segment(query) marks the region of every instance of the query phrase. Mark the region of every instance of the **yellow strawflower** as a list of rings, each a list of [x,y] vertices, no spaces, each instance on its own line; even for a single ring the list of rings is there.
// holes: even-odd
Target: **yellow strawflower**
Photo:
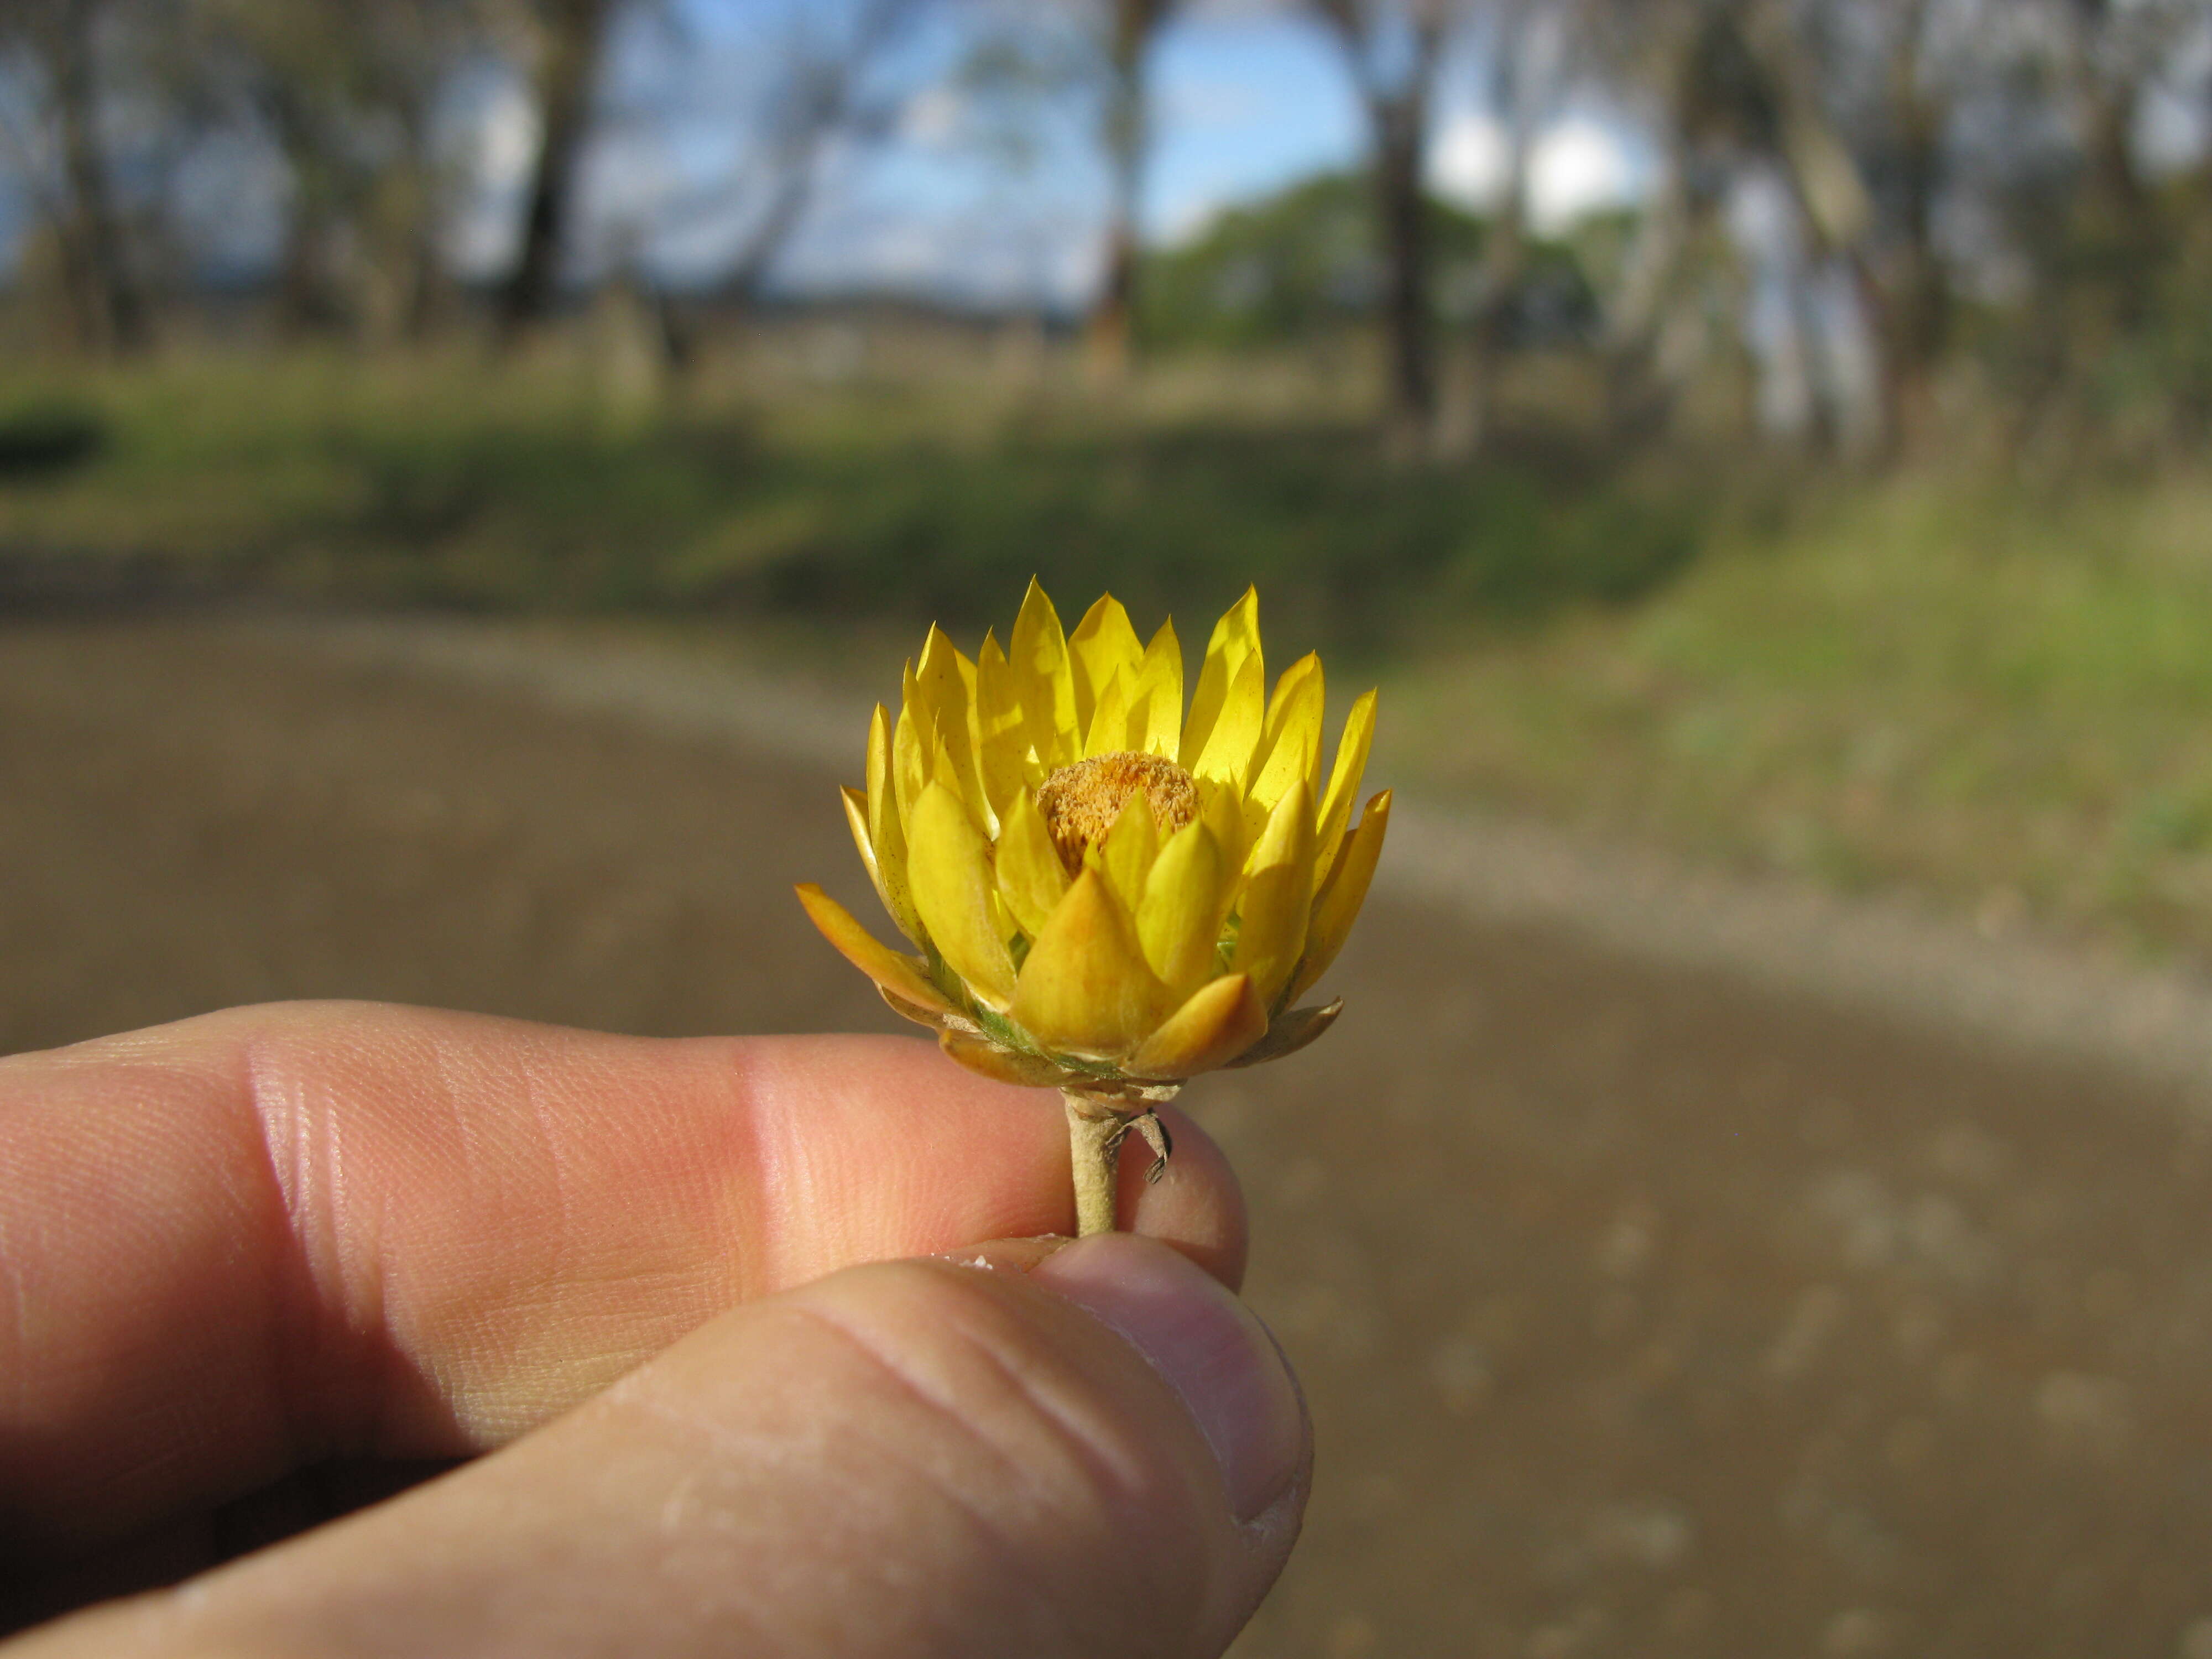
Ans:
[[[1075,1139],[1083,1231],[1112,1225],[1112,1187],[1097,1189],[1123,1134],[1136,1129],[1165,1153],[1152,1109],[1196,1073],[1287,1055],[1325,1031],[1342,1005],[1294,1007],[1334,959],[1365,896],[1388,826],[1388,791],[1351,821],[1372,736],[1376,692],[1355,702],[1322,784],[1322,666],[1310,653],[1283,672],[1267,698],[1255,593],[1249,591],[1216,624],[1185,720],[1182,657],[1170,623],[1142,645],[1120,604],[1102,597],[1069,638],[1043,590],[1032,581],[1006,650],[989,635],[972,662],[933,627],[919,663],[908,663],[896,722],[878,705],[867,735],[867,788],[842,792],[855,842],[885,908],[921,956],[892,951],[811,883],[797,890],[814,923],[903,1016],[934,1029],[946,1054],[985,1076],[1063,1091]]]

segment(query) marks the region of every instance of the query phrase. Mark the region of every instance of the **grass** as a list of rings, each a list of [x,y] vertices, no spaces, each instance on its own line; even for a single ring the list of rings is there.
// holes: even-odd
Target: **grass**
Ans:
[[[1001,397],[989,409],[959,410],[956,394],[890,388],[843,398],[700,397],[624,412],[558,367],[472,378],[449,363],[364,368],[333,359],[191,362],[76,389],[105,424],[102,441],[37,479],[0,479],[0,549],[166,561],[180,571],[345,597],[503,608],[770,611],[815,617],[891,616],[981,627],[1034,573],[1066,595],[1111,587],[1137,610],[1219,611],[1250,580],[1265,586],[1279,620],[1328,643],[1385,648],[1424,612],[1522,617],[1650,590],[1689,556],[1695,526],[1678,503],[1508,465],[1453,473],[1381,468],[1364,421],[1336,411],[1249,422],[1208,410],[1138,420],[1048,392]]]
[[[1145,621],[1172,608],[1192,633],[1252,580],[1265,594],[1271,639],[1330,650],[1333,678],[1376,669],[1386,681],[1389,769],[1441,793],[1846,887],[1909,886],[2001,928],[2018,918],[2212,963],[2212,479],[2201,473],[2034,484],[1976,468],[1779,489],[1777,475],[1715,487],[1732,469],[1680,457],[1644,471],[1591,469],[1568,446],[1521,444],[1474,470],[1390,469],[1379,460],[1356,407],[1278,386],[1122,400],[1109,407],[1036,376],[819,389],[801,379],[661,398],[611,395],[587,364],[554,359],[521,369],[302,357],[184,358],[149,370],[21,387],[0,400],[0,557],[135,564],[318,597],[491,609],[793,619],[817,636],[940,618],[972,637],[1006,617],[1032,571],[1072,605],[1109,586]]]
[[[1563,618],[1553,627],[1401,672],[1395,707],[1411,763],[1432,781],[1576,823],[1851,887],[1906,884],[1976,915],[1994,930],[2021,916],[2152,951],[2212,960],[2212,485],[2202,477],[2078,485],[2062,493],[1921,475],[1834,494],[1769,531],[1723,533],[1682,581],[1629,611]]]

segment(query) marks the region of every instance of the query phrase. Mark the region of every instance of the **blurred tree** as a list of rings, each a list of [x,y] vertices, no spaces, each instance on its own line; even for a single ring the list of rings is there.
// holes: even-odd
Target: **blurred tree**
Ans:
[[[725,297],[750,302],[811,203],[820,185],[824,156],[836,145],[862,149],[879,143],[896,131],[915,91],[909,77],[884,73],[885,61],[909,36],[933,0],[851,0],[841,4],[802,3],[791,9],[772,46],[774,83],[753,114],[740,173],[708,193],[719,208],[741,192],[755,203],[718,289]]]
[[[608,125],[653,126],[672,118],[698,118],[727,131],[734,155],[732,162],[644,210],[624,228],[611,272],[648,292],[658,311],[659,341],[673,365],[687,356],[691,328],[687,311],[649,272],[635,269],[656,242],[720,243],[713,277],[698,284],[699,297],[726,311],[744,312],[757,302],[779,258],[817,200],[834,158],[849,164],[901,133],[913,116],[920,94],[939,82],[945,67],[921,40],[922,24],[947,0],[780,0],[749,10],[743,51],[747,85],[722,76],[667,72],[628,108],[609,108]],[[661,40],[682,56],[694,50],[693,24],[672,8],[659,14]]]
[[[1740,303],[1741,267],[1723,222],[1729,179],[1696,141],[1692,63],[1704,9],[1698,0],[1584,0],[1578,21],[1588,29],[1587,44],[1620,96],[1641,105],[1661,155],[1656,182],[1608,297],[1606,331],[1607,424],[1616,442],[1647,436],[1669,425],[1693,374],[1714,355],[1716,310],[1733,314]]]
[[[1667,167],[1613,312],[1616,415],[1628,426],[1662,420],[1704,363],[1717,356],[1741,368],[1752,273],[1725,216],[1747,181],[1762,175],[1782,186],[1809,258],[1778,262],[1768,278],[1786,289],[1791,352],[1800,363],[1817,363],[1836,356],[1838,323],[1820,301],[1825,276],[1838,270],[1861,309],[1874,306],[1869,260],[1874,206],[1857,161],[1824,101],[1834,59],[1816,51],[1820,0],[1593,0],[1592,15],[1606,23],[1611,60],[1629,80],[1644,84],[1656,109]],[[1852,396],[1850,379],[1832,371],[1810,375],[1817,432],[1874,447],[1884,435],[1880,400]],[[1850,331],[1863,352],[1880,357],[1880,330]],[[1878,363],[1859,378],[1879,386],[1886,374]]]
[[[535,38],[534,86],[538,121],[517,258],[501,292],[499,312],[503,332],[511,339],[546,316],[554,304],[574,216],[578,158],[587,137],[605,40],[618,0],[527,0],[526,15]]]
[[[2142,111],[2183,27],[2199,9],[2188,0],[2051,0],[2056,12],[2051,64],[2051,94],[2070,113],[2076,152],[2069,202],[2056,226],[2057,245],[2041,249],[2037,311],[2063,354],[2058,379],[2074,382],[2126,337],[2137,334],[2154,320],[2157,276],[2172,246],[2166,216],[2141,167],[2136,140]]]
[[[433,132],[435,102],[465,51],[481,37],[479,0],[388,0],[367,7],[341,0],[198,0],[197,20],[202,70],[277,147],[289,181],[278,286],[280,317],[295,331],[371,325],[377,332],[421,332],[431,312],[440,276],[436,241],[446,192]]]
[[[1235,349],[1312,342],[1376,313],[1380,287],[1370,181],[1349,173],[1329,173],[1301,182],[1265,200],[1224,210],[1196,236],[1178,247],[1155,252],[1146,259],[1140,291],[1142,331],[1148,341]]]
[[[1954,296],[1948,270],[1938,245],[1939,210],[1945,189],[1954,80],[1932,39],[1937,0],[1881,0],[1869,8],[1876,33],[1873,70],[1862,94],[1854,149],[1861,158],[1883,234],[1871,289],[1881,335],[1885,421],[1894,442],[1907,443],[1929,428],[1933,417],[1934,376],[1950,341]]]
[[[142,276],[134,262],[118,203],[105,137],[107,62],[117,52],[116,34],[152,19],[128,17],[123,0],[9,0],[0,9],[0,48],[15,53],[29,69],[26,80],[47,145],[31,138],[20,142],[18,171],[51,230],[57,247],[64,297],[79,345],[92,351],[129,352],[146,344],[149,332],[149,305]]]
[[[1530,174],[1535,148],[1545,125],[1557,115],[1567,81],[1569,19],[1558,0],[1492,0],[1483,17],[1484,101],[1498,120],[1504,142],[1498,197],[1484,241],[1468,331],[1469,369],[1459,408],[1445,410],[1439,432],[1440,447],[1455,455],[1470,453],[1480,447],[1490,422],[1500,362],[1515,341],[1515,325],[1529,269]]]
[[[1394,446],[1407,453],[1428,446],[1437,408],[1429,212],[1423,174],[1437,76],[1452,25],[1463,7],[1455,0],[1312,0],[1345,52],[1370,130],[1375,208],[1384,267],[1382,313],[1387,343],[1389,419]]]
[[[1222,211],[1195,239],[1147,257],[1143,282],[1142,332],[1149,340],[1233,349],[1311,343],[1376,317],[1382,289],[1368,180],[1352,174],[1328,173],[1301,182],[1263,201]],[[1528,234],[1522,240],[1511,303],[1492,319],[1500,350],[1583,344],[1594,337],[1598,317],[1594,291],[1577,252],[1565,243]],[[1494,224],[1452,204],[1430,200],[1432,264],[1440,291],[1463,290],[1484,304]]]
[[[374,243],[381,250],[382,293],[370,309],[391,331],[417,339],[426,335],[445,306],[452,287],[441,243],[461,179],[458,161],[441,149],[440,106],[453,82],[491,34],[491,9],[487,0],[384,0],[367,11],[379,74],[375,83],[394,131],[392,164],[383,172],[368,204]]]
[[[1151,117],[1147,91],[1147,58],[1153,40],[1174,8],[1175,0],[1097,0],[1103,8],[1108,82],[1102,132],[1109,165],[1110,184],[1103,271],[1087,328],[1093,362],[1112,375],[1125,373],[1128,365],[1139,270],[1139,238],[1145,167],[1150,144]]]
[[[1107,185],[1100,275],[1085,321],[1086,356],[1092,370],[1115,380],[1127,372],[1146,312],[1139,291],[1148,267],[1140,243],[1144,189],[1154,125],[1149,85],[1151,52],[1182,0],[1053,0],[1036,7],[992,3],[967,9],[981,30],[960,76],[961,91],[979,107],[1001,158],[1023,165],[1034,159],[1038,137],[1075,109],[1096,125],[1096,138],[1106,162]]]

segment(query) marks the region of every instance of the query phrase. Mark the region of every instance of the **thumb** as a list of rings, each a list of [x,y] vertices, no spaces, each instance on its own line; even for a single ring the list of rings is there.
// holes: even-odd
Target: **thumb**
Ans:
[[[1010,1243],[935,1259],[860,1267],[743,1307],[704,1326],[563,1419],[409,1495],[192,1583],[48,1627],[21,1655],[204,1653],[542,1655],[1218,1655],[1279,1572],[1297,1530],[1310,1464],[1310,1427],[1296,1385],[1265,1328],[1226,1290],[1166,1245],[1115,1234],[1068,1244]]]

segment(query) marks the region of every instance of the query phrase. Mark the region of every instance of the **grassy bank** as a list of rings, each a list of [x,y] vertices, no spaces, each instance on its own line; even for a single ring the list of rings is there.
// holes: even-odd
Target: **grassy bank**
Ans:
[[[453,361],[377,366],[306,359],[205,361],[16,396],[13,427],[45,437],[73,410],[100,434],[95,445],[0,481],[0,549],[73,561],[149,560],[187,574],[337,597],[514,609],[774,611],[809,617],[934,617],[980,629],[1034,573],[1069,595],[1110,586],[1139,611],[1219,610],[1250,580],[1267,588],[1278,620],[1321,641],[1384,649],[1434,614],[1520,620],[1650,591],[1681,565],[1696,546],[1694,517],[1664,489],[1601,485],[1564,462],[1444,471],[1382,467],[1358,411],[1328,406],[1251,419],[1228,400],[1170,414],[1101,407],[1058,380],[936,387],[893,382],[828,395],[800,386],[700,389],[648,402],[608,398],[585,365],[553,362],[495,373]],[[0,408],[0,454],[11,422]]]
[[[2212,483],[2201,477],[2049,489],[1918,476],[1837,494],[1767,534],[1723,533],[1680,582],[1628,611],[1574,617],[1402,673],[1396,703],[1411,765],[1432,780],[1559,818],[1853,887],[1905,883],[2002,931],[2024,918],[2154,951],[2212,960]]]
[[[1033,570],[1072,605],[1110,586],[1143,620],[1172,608],[1192,633],[1249,580],[1261,583],[1272,638],[1346,653],[1391,684],[1392,769],[1443,792],[1844,886],[1909,884],[2001,930],[2021,918],[2212,961],[2212,483],[2201,476],[2054,484],[1933,473],[1792,488],[1695,460],[1601,470],[1560,442],[1517,439],[1482,467],[1437,471],[1382,465],[1357,409],[1328,397],[1215,386],[1204,396],[1103,402],[1040,374],[823,388],[804,378],[617,397],[589,360],[512,368],[304,358],[184,360],[126,375],[17,387],[0,402],[0,558],[370,602],[794,621],[815,631],[940,617],[971,635],[1005,616]]]

